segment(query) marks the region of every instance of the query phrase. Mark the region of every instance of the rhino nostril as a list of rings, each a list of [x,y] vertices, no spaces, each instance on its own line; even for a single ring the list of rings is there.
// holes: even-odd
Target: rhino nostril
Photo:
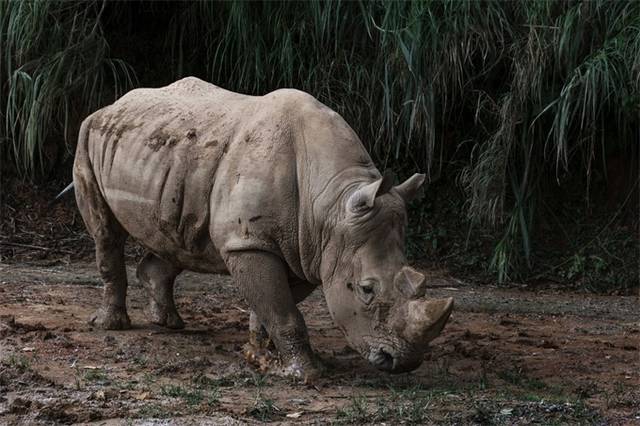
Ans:
[[[393,356],[381,349],[380,351],[382,360],[382,365],[385,370],[389,370],[393,368]]]
[[[369,357],[369,361],[377,368],[385,371],[389,371],[393,369],[394,365],[394,357],[383,349],[381,348],[376,351],[372,352]]]

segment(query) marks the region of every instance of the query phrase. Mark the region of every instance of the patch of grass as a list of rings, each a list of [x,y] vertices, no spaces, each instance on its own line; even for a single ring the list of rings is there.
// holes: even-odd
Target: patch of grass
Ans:
[[[604,424],[604,420],[601,414],[596,410],[590,407],[581,399],[575,400],[568,400],[561,404],[553,405],[545,407],[545,411],[552,414],[546,416],[550,418],[548,424],[555,424],[559,425],[568,424]]]
[[[131,361],[132,364],[138,367],[146,367],[148,364],[148,358],[144,356],[135,356]]]
[[[24,355],[20,354],[12,354],[2,361],[2,364],[12,368],[14,368],[20,371],[25,371],[31,369],[31,360]]]
[[[251,416],[260,421],[264,422],[273,420],[275,416],[279,415],[280,410],[272,399],[266,398],[259,392],[253,405],[248,412]]]
[[[106,372],[102,369],[89,369],[84,371],[83,376],[84,380],[90,382],[99,382],[104,383],[109,381],[109,378]]]
[[[537,378],[529,377],[526,373],[522,368],[513,368],[506,370],[501,370],[497,372],[497,376],[504,381],[513,385],[524,389],[533,390],[541,390],[547,388],[547,384]]]
[[[207,404],[209,407],[213,407],[219,405],[220,401],[220,390],[218,389],[208,391],[206,399]]]
[[[476,386],[474,387],[478,390],[486,390],[489,384],[489,380],[485,366],[484,365],[481,367],[481,371],[478,377]]]
[[[268,384],[268,379],[267,375],[254,373],[247,381],[257,388],[260,389],[264,387]]]
[[[401,421],[407,424],[421,424],[429,421],[429,414],[432,404],[433,392],[428,392],[416,389],[398,391],[392,390],[391,404],[385,402],[378,404],[377,415],[381,421],[390,420]]]
[[[248,380],[248,377],[241,375],[230,375],[219,377],[211,377],[201,373],[197,373],[192,377],[191,381],[193,385],[200,387],[212,389],[217,389],[221,387],[231,387],[236,386],[240,382]]]
[[[350,398],[349,404],[337,410],[337,415],[338,423],[349,423],[354,424],[367,422],[369,419],[370,405],[366,397],[361,395],[357,395]]]
[[[198,373],[192,377],[191,382],[195,387],[204,391],[206,396],[207,405],[212,406],[219,404],[220,394],[220,387],[225,386],[231,386],[235,385],[235,382],[227,378],[211,378],[201,373]]]
[[[640,390],[636,389],[635,387],[629,386],[623,382],[616,382],[611,392],[607,392],[605,395],[605,399],[607,408],[634,407],[640,407]]]
[[[150,385],[158,381],[158,376],[154,374],[149,372],[145,372],[142,377],[142,383],[146,385]]]
[[[507,370],[501,370],[496,373],[498,377],[506,382],[516,386],[519,386],[523,379],[523,375],[522,370],[517,368]]]
[[[173,415],[164,407],[160,405],[156,404],[149,404],[142,406],[138,412],[138,416],[142,418],[168,418]]]
[[[248,414],[260,421],[269,421],[279,414],[280,410],[272,399],[264,396],[263,392],[263,388],[268,385],[268,375],[253,373],[250,378],[245,379],[245,384],[255,386],[256,390],[255,400],[252,406],[247,410]]]
[[[121,380],[123,381],[118,381],[115,383],[115,387],[122,390],[131,390],[135,389],[138,382],[134,380]]]
[[[177,385],[169,384],[171,385],[163,385],[161,388],[161,394],[165,396],[183,399],[188,405],[197,405],[201,403],[204,398],[203,393],[200,389],[196,388],[188,389],[184,387]]]
[[[416,388],[397,390],[390,387],[391,395],[368,398],[362,395],[358,395],[351,398],[349,404],[338,410],[336,422],[346,424],[389,422],[393,424],[422,424],[430,422],[430,413],[434,392]]]

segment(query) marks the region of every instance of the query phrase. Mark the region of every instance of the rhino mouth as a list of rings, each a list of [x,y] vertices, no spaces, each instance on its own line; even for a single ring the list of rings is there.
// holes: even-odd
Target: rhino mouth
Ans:
[[[408,354],[404,351],[399,350],[385,345],[379,345],[377,346],[372,346],[367,357],[366,358],[372,365],[378,369],[392,374],[396,374],[411,371],[415,369],[421,365],[423,358],[423,354]]]

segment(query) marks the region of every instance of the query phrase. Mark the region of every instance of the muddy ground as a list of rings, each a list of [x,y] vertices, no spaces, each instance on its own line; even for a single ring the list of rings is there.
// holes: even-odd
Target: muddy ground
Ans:
[[[102,331],[88,326],[87,319],[100,302],[101,286],[93,264],[85,261],[78,263],[0,264],[0,424],[87,423],[105,425],[136,424],[238,424],[268,422],[287,424],[307,423],[528,424],[640,424],[640,374],[638,298],[471,286],[436,271],[426,271],[430,276],[430,296],[454,296],[457,306],[442,336],[434,341],[423,365],[415,372],[394,376],[379,373],[348,346],[329,316],[320,290],[302,304],[313,346],[327,365],[327,375],[309,386],[257,371],[244,360],[241,349],[248,336],[248,313],[229,277],[185,273],[178,278],[177,305],[188,326],[185,330],[171,331],[149,324],[143,310],[147,300],[130,267],[129,311],[135,329],[124,331]]]

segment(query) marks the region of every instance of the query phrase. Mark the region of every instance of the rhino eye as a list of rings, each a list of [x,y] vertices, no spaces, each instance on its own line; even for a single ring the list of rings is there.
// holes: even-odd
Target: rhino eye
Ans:
[[[363,280],[358,283],[357,290],[358,295],[365,304],[369,304],[373,299],[375,295],[375,280]]]

